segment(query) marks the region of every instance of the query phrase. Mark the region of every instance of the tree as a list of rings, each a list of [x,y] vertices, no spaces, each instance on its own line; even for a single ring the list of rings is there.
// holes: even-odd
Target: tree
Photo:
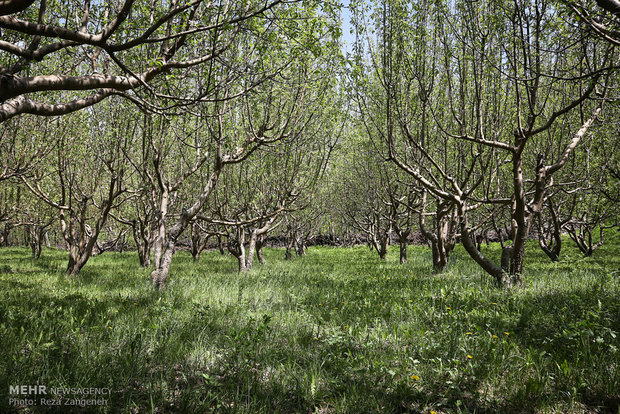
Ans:
[[[387,200],[386,183],[381,179],[386,177],[382,170],[387,168],[385,161],[378,159],[377,153],[368,137],[362,134],[358,135],[353,131],[346,143],[341,144],[342,155],[335,163],[335,172],[333,193],[341,195],[334,203],[338,214],[345,218],[347,225],[363,235],[370,248],[375,250],[383,261],[387,258],[388,247],[390,243],[393,225],[392,216],[392,209]]]
[[[561,0],[575,16],[580,25],[585,25],[591,32],[612,44],[617,46],[620,45],[620,1],[616,0],[596,0],[597,8],[592,4],[568,0]]]
[[[190,102],[211,100],[218,85],[211,84],[205,89],[196,88],[196,73],[192,73],[193,69],[212,62],[220,57],[256,19],[269,21],[275,17],[271,13],[284,0],[238,2],[218,1],[214,3],[201,0],[182,2],[175,0],[154,3],[126,0],[121,4],[110,0],[93,3],[87,0],[82,5],[72,2],[64,2],[60,5],[52,4],[50,8],[46,0],[40,1],[38,11],[29,6],[33,1],[5,0],[0,5],[0,27],[3,31],[0,48],[0,123],[22,113],[48,116],[65,114],[91,106],[113,95],[124,96],[142,107],[163,113],[169,109],[156,103],[158,99],[171,100],[177,105],[185,105]],[[171,91],[169,80],[177,76],[183,80],[184,89]],[[241,70],[230,81],[238,80],[243,75]]]
[[[228,166],[242,163],[258,150],[281,141],[291,140],[301,134],[315,114],[313,108],[318,108],[325,94],[324,83],[337,58],[335,37],[337,33],[332,30],[334,22],[310,4],[304,8],[280,9],[280,20],[255,22],[256,26],[218,58],[227,63],[223,66],[204,68],[208,80],[220,86],[214,100],[200,104],[198,114],[204,121],[205,134],[193,147],[209,155],[209,173],[203,175],[201,189],[192,197],[187,199],[189,206],[183,207],[177,221],[168,227],[162,256],[151,276],[154,287],[161,289],[165,285],[176,244],[180,235],[202,209],[216,187],[221,174]],[[235,82],[239,73],[244,74],[240,82]]]
[[[57,211],[63,237],[69,250],[68,275],[77,276],[92,255],[97,243],[98,238],[105,225],[111,211],[123,202],[122,196],[126,189],[124,185],[126,160],[124,154],[127,148],[133,145],[133,134],[128,126],[130,119],[121,117],[113,112],[105,115],[92,111],[90,121],[78,116],[57,121],[61,125],[57,129],[55,159],[39,165],[30,177],[20,176],[22,183],[37,197]],[[116,106],[116,111],[122,110],[122,106]],[[101,106],[100,111],[108,109]]]
[[[373,65],[385,93],[386,129],[376,128],[388,145],[390,159],[418,182],[420,186],[458,214],[461,241],[472,258],[501,284],[508,286],[520,283],[526,242],[532,225],[541,210],[554,174],[562,168],[600,114],[612,72],[612,48],[586,39],[557,17],[557,11],[543,1],[519,3],[498,2],[480,3],[457,2],[445,6],[440,3],[424,2],[410,9],[397,2],[386,2],[379,16],[383,55],[371,51]],[[497,266],[476,247],[474,229],[469,223],[474,211],[485,204],[510,207],[512,245],[504,249],[505,266]],[[555,141],[554,145],[562,148],[558,155],[538,151],[556,125],[562,122],[564,138],[572,131],[571,138]],[[392,116],[401,134],[392,131]],[[570,47],[564,47],[567,39],[574,39]],[[424,10],[412,17],[411,10]],[[579,109],[588,116],[578,118]],[[482,21],[482,14],[494,17]],[[503,91],[500,100],[497,91]]]
[[[198,218],[214,225],[225,226],[229,252],[238,259],[240,273],[252,269],[255,253],[261,263],[265,262],[261,250],[265,236],[283,223],[282,215],[304,209],[312,197],[312,193],[316,188],[331,152],[331,136],[324,124],[331,122],[321,113],[329,105],[316,105],[315,120],[308,119],[305,125],[290,136],[282,139],[275,145],[271,145],[256,152],[243,163],[230,168],[222,174],[220,186],[204,216]]]

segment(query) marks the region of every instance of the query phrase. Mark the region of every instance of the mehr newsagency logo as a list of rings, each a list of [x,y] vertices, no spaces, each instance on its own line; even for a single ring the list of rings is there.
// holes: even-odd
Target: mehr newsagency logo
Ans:
[[[111,392],[111,388],[83,387],[49,387],[45,385],[38,384],[34,385],[9,385],[9,394],[8,405],[12,407],[43,406],[75,406],[79,407],[96,406],[106,406]]]

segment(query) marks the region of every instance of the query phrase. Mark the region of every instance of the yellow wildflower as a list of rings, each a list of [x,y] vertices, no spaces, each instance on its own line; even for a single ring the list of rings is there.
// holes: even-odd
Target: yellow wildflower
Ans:
[[[420,377],[414,374],[412,374],[410,378],[415,380],[419,380],[420,378]]]
[[[468,360],[469,359],[472,359],[474,357],[470,355],[467,355]]]

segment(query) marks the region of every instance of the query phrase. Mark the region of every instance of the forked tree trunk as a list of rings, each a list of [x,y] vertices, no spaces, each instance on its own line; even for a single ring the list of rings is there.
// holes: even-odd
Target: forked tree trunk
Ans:
[[[164,229],[163,234],[165,234],[166,243],[162,254],[157,254],[155,258],[155,268],[151,274],[151,280],[154,288],[161,290],[165,286],[178,239],[190,222],[198,213],[211,193],[217,182],[222,168],[222,162],[218,161],[207,183],[194,203],[189,208],[184,209],[178,221],[165,233],[165,223],[161,220],[159,236],[163,235],[160,229]]]
[[[389,238],[389,232],[388,234],[384,234],[380,235],[378,240],[376,239],[373,240],[373,244],[379,255],[380,259],[385,261],[387,258]]]
[[[435,225],[435,231],[433,232],[428,230],[425,225],[426,199],[426,192],[422,192],[422,206],[419,218],[419,222],[420,230],[431,245],[433,268],[436,273],[441,273],[444,269],[448,262],[449,256],[454,247],[456,240],[455,234],[456,232],[456,211],[453,206],[442,203],[438,204],[434,219]]]
[[[405,229],[401,229],[397,224],[394,224],[395,232],[398,238],[399,246],[399,260],[401,265],[407,262],[407,240],[411,232],[410,228]]]
[[[551,202],[550,201],[549,209],[551,217],[551,226],[549,240],[546,239],[544,225],[542,221],[542,214],[538,214],[538,237],[539,245],[543,251],[553,263],[558,260],[562,245],[561,230],[562,225],[559,220]]]
[[[584,223],[585,224],[572,225],[568,226],[568,232],[570,237],[576,244],[583,255],[590,258],[595,250],[604,244],[604,226],[599,225],[599,241],[595,243],[593,240],[592,229],[594,226]]]
[[[70,276],[77,276],[90,257],[91,257],[96,240],[92,234],[85,237],[84,235],[78,233],[76,238],[69,245],[69,259],[66,271],[66,274]],[[83,228],[77,232],[84,232],[85,228]]]
[[[150,250],[150,246],[148,246],[138,245],[138,255],[141,268],[142,267],[150,267],[151,263]]]
[[[246,252],[245,239],[245,230],[243,226],[237,226],[237,236],[232,247],[228,247],[231,253],[237,257],[239,265],[239,272],[249,271],[253,266],[255,252],[261,264],[266,261],[262,255],[263,238],[265,234],[275,227],[271,227],[277,215],[273,215],[261,228],[253,228],[250,230],[247,250]],[[229,246],[231,245],[229,240]]]
[[[89,199],[85,197],[81,200],[78,206],[79,217],[76,217],[75,211],[71,210],[68,227],[65,218],[65,210],[60,209],[60,214],[61,228],[63,236],[69,247],[69,260],[65,274],[72,276],[77,276],[92,254],[101,230],[106,222],[110,210],[115,198],[119,196],[122,192],[119,181],[117,177],[113,177],[110,181],[108,192],[108,198],[103,200],[100,212],[94,228],[91,229],[86,222],[87,205]]]
[[[522,281],[523,266],[526,244],[532,223],[532,220],[537,217],[542,208],[547,180],[547,170],[544,165],[544,157],[540,154],[537,160],[534,199],[528,206],[526,198],[522,167],[522,154],[524,143],[516,136],[516,150],[513,156],[513,183],[515,196],[514,199],[512,213],[512,223],[515,230],[510,261],[510,265],[508,274],[510,281],[505,277],[504,283],[510,286],[521,285]]]
[[[46,226],[41,226],[37,224],[32,224],[34,225],[29,226],[30,241],[31,253],[33,258],[39,259],[42,251],[42,245],[45,239],[47,233]]]
[[[191,234],[190,241],[191,239],[190,252],[195,263],[199,263],[201,252],[205,249],[209,239],[210,235],[202,237],[200,228],[197,223],[193,223],[191,227]]]
[[[227,246],[230,253],[237,258],[238,264],[238,273],[244,272],[248,270],[246,266],[245,234],[243,227],[238,227],[236,236],[233,238],[229,237],[228,240]]]

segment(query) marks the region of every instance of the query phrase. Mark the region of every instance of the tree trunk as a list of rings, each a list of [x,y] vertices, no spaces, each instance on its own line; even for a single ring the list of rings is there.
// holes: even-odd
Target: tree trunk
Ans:
[[[422,193],[422,207],[419,218],[419,224],[420,230],[424,236],[431,244],[433,268],[436,273],[441,273],[444,269],[448,262],[449,255],[453,249],[455,244],[455,230],[457,223],[457,212],[453,205],[438,204],[434,219],[435,225],[435,232],[429,231],[426,227],[425,222],[426,192]]]
[[[440,247],[438,241],[434,240],[431,240],[432,257],[433,265],[433,270],[437,273],[441,273],[445,267],[445,263],[442,259],[442,255],[440,251]]]
[[[301,257],[302,256],[305,254],[306,249],[305,242],[303,238],[304,237],[301,237],[296,239],[296,244],[295,242],[296,247],[295,249],[297,256]]]
[[[504,273],[509,273],[510,265],[510,259],[512,255],[512,247],[508,246],[502,248],[501,259],[500,261],[501,265],[501,269],[502,269]]]
[[[263,255],[263,251],[262,250],[264,242],[264,238],[263,236],[259,236],[256,243],[256,252],[259,263],[263,264],[267,262],[266,261]]]
[[[47,234],[47,229],[44,227],[39,226],[39,229],[35,232],[36,240],[35,253],[34,258],[39,259],[41,255],[43,243],[44,243],[45,237]]]
[[[66,225],[64,209],[60,211],[61,226],[65,240],[69,246],[69,260],[66,273],[71,276],[77,276],[82,268],[90,258],[97,243],[97,240],[101,230],[105,224],[110,210],[113,203],[114,198],[120,194],[120,182],[115,178],[111,178],[108,194],[108,199],[103,201],[101,212],[93,229],[86,222],[87,205],[89,199],[85,197],[82,199],[78,206],[79,217],[71,210],[70,225],[68,229]]]
[[[151,274],[151,280],[153,287],[159,290],[163,289],[166,283],[168,277],[173,255],[175,250],[175,240],[169,240],[164,249],[163,254],[159,256],[159,263],[155,262],[155,270]]]
[[[37,239],[38,235],[37,226],[33,224],[28,226],[29,240],[29,244],[31,248],[31,254],[32,258],[37,258],[37,244],[41,243],[37,243]]]
[[[227,246],[230,253],[237,258],[238,262],[238,272],[241,273],[247,271],[246,264],[245,237],[245,232],[242,227],[238,227],[236,231],[237,232],[236,237],[232,238],[229,236]]]
[[[193,249],[191,249],[191,252],[193,260],[195,263],[199,263],[201,251]]]
[[[166,218],[168,210],[168,192],[165,188],[162,192],[160,203],[159,210],[155,212],[156,218],[156,226],[153,237],[153,257],[156,269],[163,263],[162,254],[163,256],[166,240]]]
[[[225,251],[221,236],[219,235],[217,236],[218,242],[218,248],[219,252],[221,255],[225,255],[226,254]]]
[[[141,267],[149,267],[151,263],[151,240],[150,236],[146,230],[146,226],[144,223],[135,221],[134,219],[131,223],[132,227],[132,232],[133,236],[138,252],[139,261]]]
[[[403,264],[407,262],[407,240],[406,235],[404,238],[402,237],[399,238],[399,244],[400,260],[400,264]]]
[[[385,261],[387,258],[389,235],[382,235],[382,236],[379,241],[379,248],[378,252],[380,259]]]
[[[70,246],[69,253],[69,259],[66,271],[66,275],[76,277],[80,274],[79,273],[88,260],[92,254],[93,247],[87,248],[83,250],[79,245],[74,244]]]
[[[215,167],[215,171],[213,171],[207,183],[194,203],[189,208],[184,209],[178,221],[169,230],[166,236],[167,242],[163,257],[156,257],[155,268],[151,275],[151,281],[156,289],[163,289],[167,279],[176,244],[178,238],[203,206],[218,181],[222,167],[221,158],[218,158]],[[165,224],[162,219],[160,223],[164,229],[165,235]],[[160,228],[159,237],[162,237],[161,226]]]
[[[463,204],[457,205],[461,232],[461,241],[465,249],[473,260],[485,270],[490,275],[494,278],[499,285],[503,284],[505,272],[498,266],[483,255],[476,247],[470,236],[467,224],[467,219],[465,207]]]
[[[572,223],[568,228],[569,237],[577,244],[577,246],[584,256],[591,257],[594,251],[595,250],[604,244],[604,227],[599,224],[599,242],[595,243],[593,242],[591,226],[592,228],[593,226],[586,223],[578,224],[576,229]]]
[[[240,273],[244,272],[248,270],[246,266],[246,254],[245,247],[243,243],[239,243],[239,252],[237,256],[236,256],[238,260],[238,272]]]
[[[197,223],[194,223],[191,227],[191,236],[190,238],[191,242],[190,251],[192,255],[194,262],[198,263],[200,259],[200,255],[206,246],[208,242],[209,236],[208,235],[202,238],[200,229]]]
[[[151,263],[150,252],[150,248],[146,248],[145,246],[139,245],[138,246],[138,253],[140,265],[142,267],[150,267]]]
[[[11,228],[7,222],[4,227],[2,233],[0,237],[0,245],[3,246],[8,247],[9,245],[9,236]]]
[[[289,240],[286,247],[285,254],[285,260],[291,260],[292,257],[291,252],[291,251],[293,247],[295,238],[293,234],[290,234],[289,236]]]
[[[256,228],[255,229],[251,231],[249,245],[246,257],[245,258],[245,267],[244,271],[249,271],[252,267],[256,248],[257,238],[258,237]]]

